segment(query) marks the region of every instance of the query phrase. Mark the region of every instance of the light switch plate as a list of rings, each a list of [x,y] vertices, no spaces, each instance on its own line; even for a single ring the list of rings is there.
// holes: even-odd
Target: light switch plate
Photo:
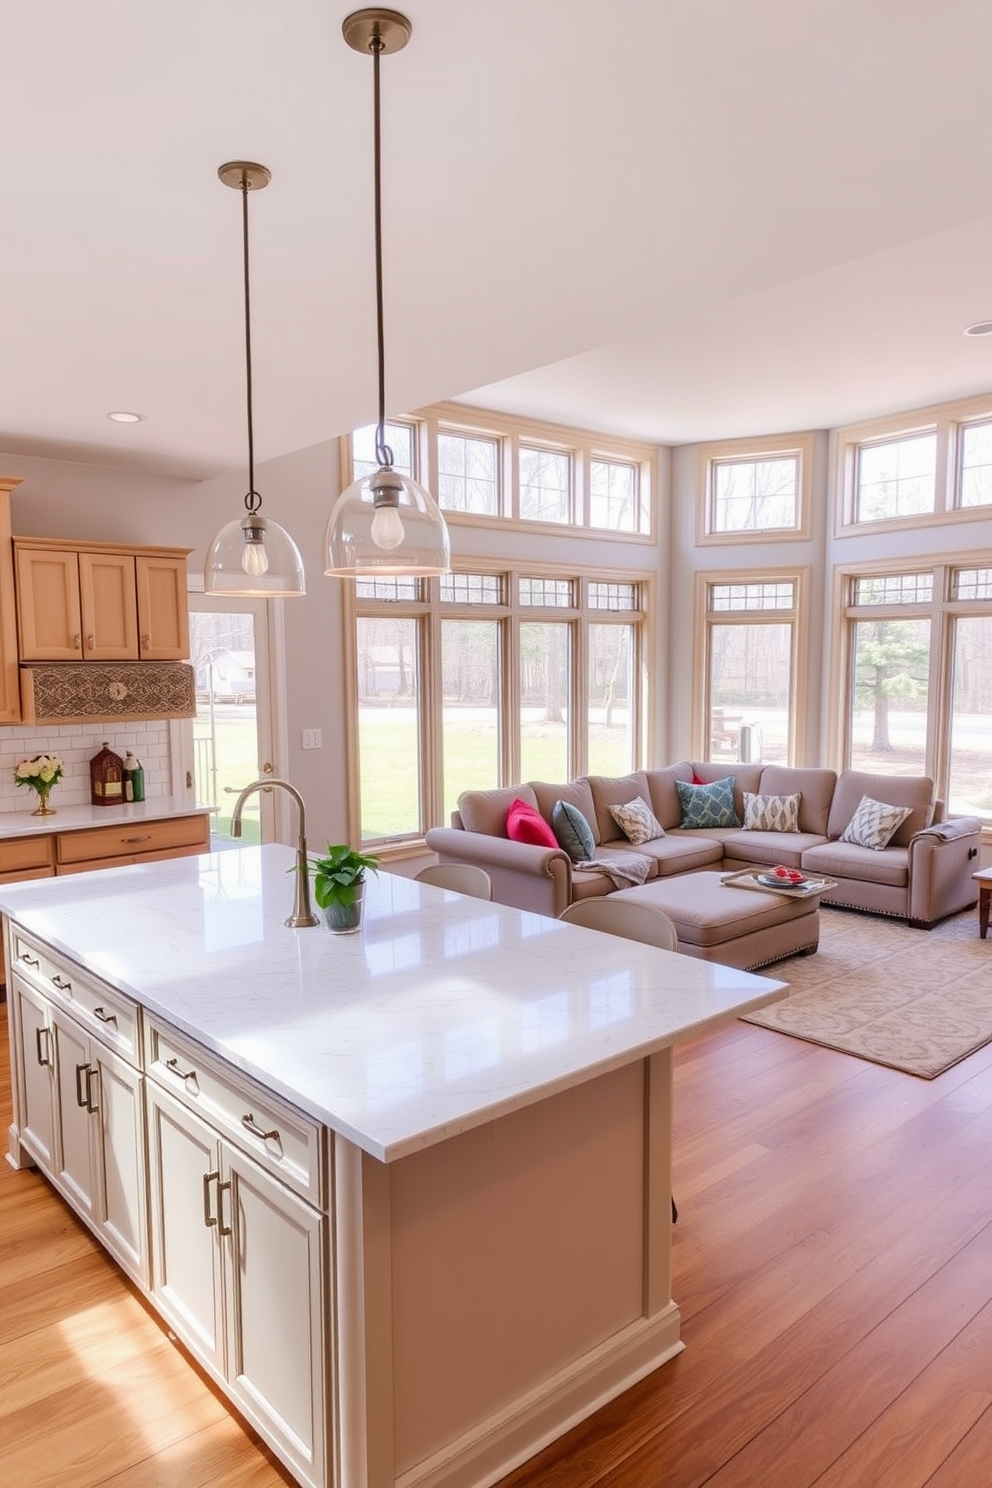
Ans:
[[[322,747],[322,733],[320,729],[311,728],[302,730],[302,747],[304,750],[311,749],[318,749]]]

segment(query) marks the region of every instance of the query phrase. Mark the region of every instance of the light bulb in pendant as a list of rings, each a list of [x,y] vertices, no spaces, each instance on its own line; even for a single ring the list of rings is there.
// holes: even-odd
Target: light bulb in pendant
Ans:
[[[398,508],[392,505],[384,505],[377,508],[372,521],[370,534],[373,542],[377,547],[387,550],[396,549],[405,539],[405,529]]]
[[[241,558],[241,567],[246,574],[252,577],[259,577],[267,573],[269,566],[268,556],[265,547],[265,519],[254,513],[243,520],[241,525],[244,538],[244,546]]]

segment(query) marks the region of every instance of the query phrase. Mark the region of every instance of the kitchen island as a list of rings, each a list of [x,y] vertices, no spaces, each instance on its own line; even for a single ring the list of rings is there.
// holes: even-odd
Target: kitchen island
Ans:
[[[382,874],[369,882],[363,932],[345,937],[284,927],[292,899],[290,849],[266,846],[1,888],[12,974],[13,1166],[37,1162],[300,1482],[323,1488],[459,1488],[490,1483],[682,1348],[670,1281],[671,1050],[678,1042],[783,995],[785,984]]]

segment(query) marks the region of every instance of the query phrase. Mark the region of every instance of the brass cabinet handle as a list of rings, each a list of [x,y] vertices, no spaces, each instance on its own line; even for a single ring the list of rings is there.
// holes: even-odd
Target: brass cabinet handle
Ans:
[[[95,636],[91,634],[87,638],[87,644],[89,649],[91,650],[95,649],[96,642],[95,641]]]
[[[72,981],[63,981],[58,974],[50,976],[51,984],[62,991],[72,991]]]
[[[247,1113],[241,1117],[241,1125],[250,1133],[257,1138],[264,1141],[275,1140],[279,1138],[279,1129],[263,1130],[256,1122],[253,1113]]]
[[[140,835],[123,837],[120,839],[122,843],[133,844],[144,842],[150,840],[151,833]]]
[[[51,1067],[51,1040],[50,1030],[47,1026],[41,1025],[35,1028],[37,1061],[40,1066]],[[46,1053],[42,1054],[42,1035],[46,1038]]]
[[[81,648],[81,634],[75,634],[73,638],[73,645],[76,650]]]
[[[172,1073],[185,1082],[191,1081],[196,1082],[197,1078],[197,1073],[195,1069],[183,1070],[179,1067],[178,1057],[174,1057],[166,1060],[166,1068]]]
[[[230,1192],[232,1185],[231,1180],[218,1183],[218,1232],[220,1236],[230,1236],[233,1232],[233,1226],[224,1224],[223,1213],[223,1196],[225,1192]]]
[[[117,1024],[117,1015],[114,1013],[107,1013],[101,1005],[94,1009],[94,1016],[100,1021],[106,1024],[113,1024],[116,1028]]]
[[[212,1171],[203,1175],[203,1216],[205,1226],[212,1227],[218,1224],[217,1217],[211,1214],[210,1195],[210,1186],[212,1182],[219,1179],[219,1171]]]
[[[146,633],[141,635],[141,642],[142,646],[147,647],[151,644],[151,636]]]
[[[40,964],[39,960],[30,956],[27,952],[22,952],[20,958],[23,963],[27,966],[35,969],[39,968]]]

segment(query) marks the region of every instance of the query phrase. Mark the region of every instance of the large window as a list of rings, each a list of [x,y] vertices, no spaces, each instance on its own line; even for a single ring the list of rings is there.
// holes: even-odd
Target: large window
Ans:
[[[564,781],[582,772],[621,773],[638,763],[644,731],[643,642],[646,581],[493,565],[477,571],[457,571],[438,579],[357,579],[354,590],[358,711],[356,735],[362,841],[379,843],[420,838],[428,826],[447,822],[461,792],[538,778]]]
[[[457,526],[460,522],[541,525],[552,528],[570,526],[633,539],[652,536],[657,486],[657,451],[653,446],[444,403],[389,422],[385,430],[396,468],[428,484],[445,515]],[[350,452],[345,448],[344,484],[375,468],[375,427],[370,425],[353,433]]]
[[[803,572],[732,575],[701,574],[697,576],[697,621],[704,648],[704,672],[696,703],[703,756],[710,760],[792,763],[797,756],[797,729],[802,715],[803,679],[797,675],[801,615],[805,613]]]
[[[974,814],[992,822],[992,568],[965,566],[950,558],[922,565],[877,564],[838,572],[838,591],[845,622],[842,647],[843,707],[838,707],[834,721],[840,764],[881,773],[910,773],[930,776],[951,814]]]
[[[838,529],[884,524],[907,527],[990,515],[992,508],[992,397],[987,396],[838,430]]]

